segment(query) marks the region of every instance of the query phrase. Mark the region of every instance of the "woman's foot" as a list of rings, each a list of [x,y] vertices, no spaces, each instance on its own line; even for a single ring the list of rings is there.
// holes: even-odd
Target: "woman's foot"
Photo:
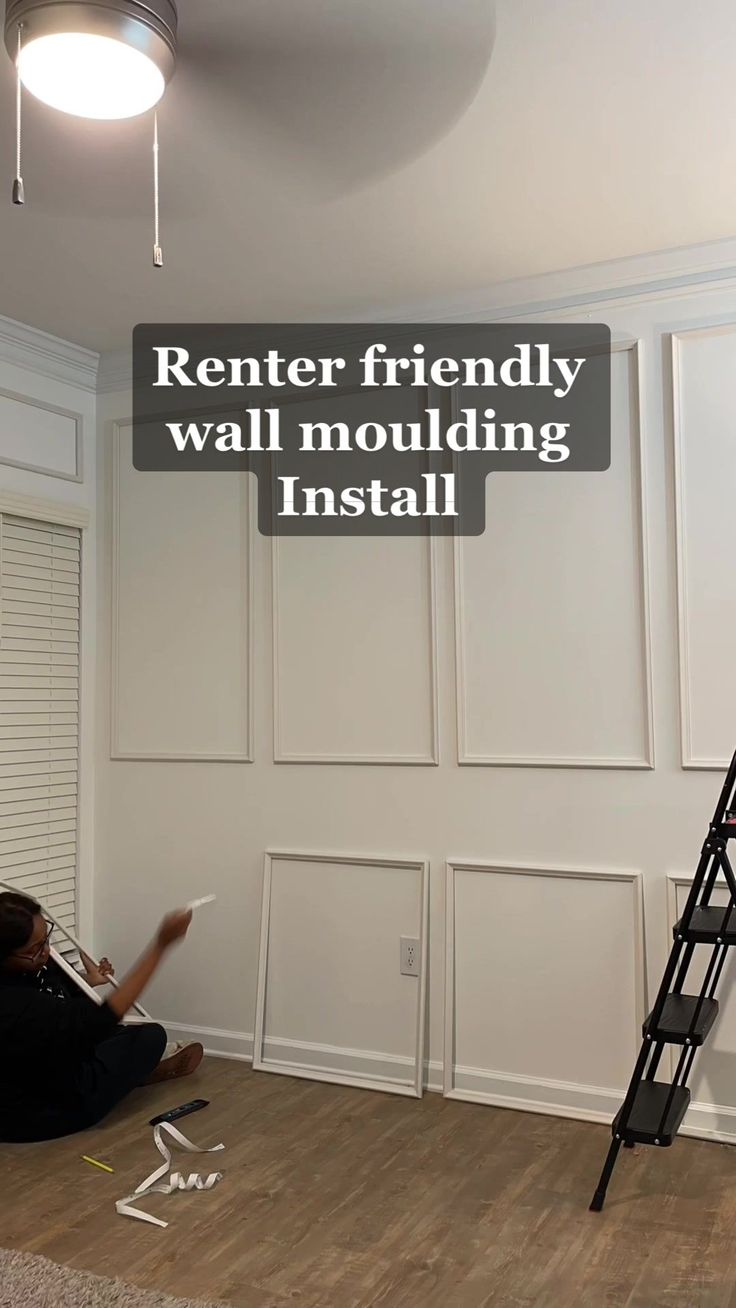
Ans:
[[[160,1082],[187,1076],[196,1071],[202,1061],[204,1053],[203,1046],[199,1043],[185,1044],[169,1057],[162,1060],[145,1083],[150,1085]]]

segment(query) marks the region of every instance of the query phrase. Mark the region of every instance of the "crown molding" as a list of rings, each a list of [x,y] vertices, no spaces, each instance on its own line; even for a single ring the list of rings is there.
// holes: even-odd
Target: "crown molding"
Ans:
[[[335,313],[320,312],[312,321],[323,324],[356,323],[440,323],[507,320],[591,305],[602,306],[709,285],[736,285],[736,237],[722,240],[637,255],[499,282],[474,291],[405,304],[388,310],[379,306]],[[130,347],[101,355],[97,383],[98,394],[128,389],[132,384],[132,356]]]
[[[130,389],[132,385],[132,351],[130,347],[104,353],[100,357],[97,378],[97,394],[103,394],[112,393]]]
[[[0,315],[0,362],[18,366],[47,378],[50,377],[80,389],[95,393],[97,387],[98,353],[72,343],[12,319]]]
[[[359,313],[339,315],[345,321],[402,322],[491,321],[502,318],[506,320],[591,304],[602,305],[612,302],[633,300],[689,287],[736,282],[736,237],[696,245],[656,251],[498,282],[481,289],[421,302],[408,303],[389,312],[376,310],[374,316],[367,316],[364,305]]]

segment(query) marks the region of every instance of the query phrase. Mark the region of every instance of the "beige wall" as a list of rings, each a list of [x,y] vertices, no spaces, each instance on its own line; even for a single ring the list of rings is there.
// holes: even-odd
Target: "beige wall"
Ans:
[[[280,891],[272,921],[279,979],[266,1007],[269,1038],[312,1067],[400,1072],[415,1050],[409,1012],[416,982],[399,974],[399,935],[420,932],[418,901],[398,863],[430,860],[428,1082],[441,1086],[443,1043],[455,1063],[445,1088],[486,1101],[610,1119],[629,1075],[646,1000],[661,976],[678,884],[691,873],[736,735],[729,690],[736,653],[734,551],[736,288],[703,284],[549,312],[549,318],[608,321],[620,346],[614,357],[613,459],[608,474],[550,478],[501,473],[488,481],[488,527],[483,537],[429,549],[419,541],[285,541],[277,551],[257,533],[246,488],[224,474],[134,474],[126,457],[131,401],[124,389],[99,397],[99,718],[97,936],[100,947],[124,963],[170,905],[202,893],[218,894],[151,992],[156,1015],[204,1036],[209,1048],[248,1057],[252,1046],[264,852],[343,855],[366,866],[336,891],[334,864],[312,858],[293,865],[300,893]],[[728,1010],[700,1066],[692,1128],[734,1134],[736,1033]],[[445,1013],[444,947],[453,945],[454,969]],[[394,859],[398,872],[370,880],[373,861]],[[445,893],[446,861],[451,862],[449,912]],[[671,370],[672,333],[676,333],[678,368]]]

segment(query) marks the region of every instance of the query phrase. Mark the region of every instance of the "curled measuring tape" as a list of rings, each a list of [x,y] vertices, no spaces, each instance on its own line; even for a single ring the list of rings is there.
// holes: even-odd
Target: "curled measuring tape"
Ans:
[[[116,1202],[116,1210],[118,1214],[132,1217],[163,1228],[167,1227],[168,1223],[142,1210],[132,1206],[133,1202],[153,1194],[170,1194],[176,1191],[208,1191],[223,1178],[221,1172],[214,1172],[205,1177],[193,1172],[186,1179],[181,1172],[171,1172],[171,1150],[162,1138],[165,1131],[176,1143],[190,1153],[207,1153],[221,1151],[225,1146],[221,1143],[206,1149],[194,1144],[170,1123],[160,1123],[154,1127],[154,1142],[164,1162],[139,1185],[133,1194]]]

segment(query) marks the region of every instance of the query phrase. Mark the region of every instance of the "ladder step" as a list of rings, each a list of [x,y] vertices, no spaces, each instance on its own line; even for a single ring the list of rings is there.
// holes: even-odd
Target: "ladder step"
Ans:
[[[645,1080],[639,1084],[627,1125],[620,1132],[624,1142],[632,1143],[659,1144],[663,1146],[671,1145],[681,1124],[690,1101],[690,1090],[681,1086],[676,1087],[664,1127],[660,1133],[662,1114],[672,1089],[671,1084]],[[618,1112],[612,1127],[613,1135],[618,1134],[622,1109]]]
[[[673,930],[674,937],[681,936],[687,941],[695,943],[716,943],[719,939],[726,944],[736,944],[736,908],[731,907],[727,914],[723,907],[710,906],[696,908],[693,913],[689,929],[682,929],[682,919],[678,921]]]
[[[703,999],[696,1026],[691,1036],[690,1029],[699,1001],[698,996],[679,994],[672,994],[667,997],[659,1023],[656,1027],[650,1025],[652,1014],[648,1016],[643,1025],[643,1035],[650,1034],[654,1040],[672,1044],[684,1044],[689,1036],[692,1045],[697,1046],[702,1045],[718,1014],[718,1002],[713,999]]]

